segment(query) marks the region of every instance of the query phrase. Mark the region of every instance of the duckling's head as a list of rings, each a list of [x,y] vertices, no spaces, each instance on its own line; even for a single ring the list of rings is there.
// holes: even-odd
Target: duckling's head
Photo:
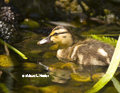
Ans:
[[[38,45],[40,45],[51,42],[59,44],[59,47],[62,48],[66,48],[72,45],[73,43],[73,38],[71,34],[67,28],[63,26],[59,26],[55,27],[52,31],[49,36],[37,42]]]

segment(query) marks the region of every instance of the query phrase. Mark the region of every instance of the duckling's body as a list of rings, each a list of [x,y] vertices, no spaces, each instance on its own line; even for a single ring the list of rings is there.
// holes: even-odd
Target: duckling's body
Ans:
[[[49,42],[51,42],[59,44],[59,48],[57,52],[57,57],[61,60],[65,62],[75,62],[79,64],[88,65],[103,65],[101,66],[109,65],[114,51],[114,48],[110,45],[96,40],[90,39],[86,39],[88,40],[81,41],[73,45],[73,38],[71,34],[65,27],[61,26],[56,26],[58,27],[54,28],[50,35],[44,39],[38,42],[38,44],[43,44]]]
[[[60,60],[64,61],[68,62],[66,61],[70,61],[77,62],[78,64],[89,65],[107,65],[109,64],[113,54],[114,50],[114,48],[107,44],[96,40],[88,39],[89,40],[82,41],[70,47],[63,49],[59,49],[57,52],[57,56]]]

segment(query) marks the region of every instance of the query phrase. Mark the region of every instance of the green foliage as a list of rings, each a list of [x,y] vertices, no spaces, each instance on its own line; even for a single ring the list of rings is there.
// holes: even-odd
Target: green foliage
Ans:
[[[93,38],[100,41],[107,43],[114,46],[115,47],[117,43],[117,40],[113,38],[102,36],[103,37],[99,37],[96,35],[91,35],[92,37]]]

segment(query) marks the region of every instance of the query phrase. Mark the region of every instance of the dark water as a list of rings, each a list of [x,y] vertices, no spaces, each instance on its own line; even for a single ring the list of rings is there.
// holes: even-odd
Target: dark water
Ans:
[[[65,63],[59,61],[56,56],[56,51],[57,51],[54,44],[50,44],[41,46],[39,46],[36,44],[38,40],[39,40],[46,36],[39,34],[37,34],[27,30],[23,31],[24,39],[20,42],[14,44],[14,48],[15,47],[26,55],[29,58],[26,60],[22,59],[19,55],[10,50],[10,54],[14,56],[17,60],[19,63],[19,65],[12,67],[1,67],[0,69],[2,72],[1,78],[0,79],[1,93],[26,93],[25,91],[33,93],[39,89],[43,93],[49,93],[48,91],[52,91],[50,93],[53,93],[57,91],[57,93],[83,93],[88,90],[103,76],[106,71],[107,67],[93,66],[77,66],[76,73],[77,71],[77,74],[73,73],[69,64],[64,67]],[[98,92],[99,93],[105,93],[112,90],[114,91],[110,92],[108,93],[113,93],[113,92],[117,93],[115,88],[114,87],[112,82],[109,82],[103,89]],[[116,77],[119,81],[119,70],[116,75]],[[42,64],[41,66],[39,63],[40,61]],[[40,93],[42,93],[41,92],[37,92]],[[33,74],[33,78],[32,76]]]
[[[37,42],[47,36],[48,36],[52,29],[57,25],[66,25],[70,27],[75,37],[75,39],[83,39],[82,35],[88,35],[87,37],[92,34],[101,35],[102,33],[105,37],[106,34],[115,39],[117,39],[120,32],[119,19],[119,11],[118,13],[119,6],[115,4],[117,3],[112,0],[109,2],[106,0],[98,0],[100,1],[99,5],[96,1],[89,0],[85,0],[85,2],[89,7],[93,14],[92,18],[93,17],[97,18],[97,16],[101,16],[106,18],[105,19],[104,21],[102,18],[102,21],[97,19],[91,21],[91,17],[88,21],[89,13],[90,11],[84,11],[81,13],[74,11],[66,10],[70,4],[69,4],[64,7],[60,7],[59,4],[63,5],[68,3],[67,2],[63,2],[64,4],[60,3],[60,2],[54,2],[57,0],[52,0],[50,3],[49,0],[42,1],[40,0],[21,0],[23,1],[10,0],[11,2],[17,6],[23,16],[24,19],[29,19],[31,20],[26,23],[20,23],[14,28],[16,33],[18,34],[13,36],[13,42],[14,43],[10,44],[19,50],[27,56],[28,58],[27,60],[23,59],[16,53],[13,50],[9,49],[11,55],[17,60],[19,64],[17,65],[13,65],[13,67],[6,67],[2,66],[0,68],[0,93],[83,93],[93,87],[94,84],[103,76],[106,71],[107,67],[93,66],[85,66],[87,67],[79,66],[75,66],[77,74],[73,73],[69,65],[64,63],[57,59],[56,54],[57,48],[58,47],[52,44],[51,44],[40,46],[37,45]],[[112,82],[110,81],[105,87],[101,89],[98,93],[117,93],[117,92]],[[115,18],[111,18],[105,17],[109,14],[103,14],[104,8],[109,10],[106,12],[109,13],[109,11],[113,12],[115,15]],[[2,55],[6,53],[6,52],[3,45],[1,43],[0,48],[0,54]],[[116,71],[116,78],[120,81],[119,69],[117,73]],[[4,1],[0,1],[0,7]],[[111,9],[114,5],[115,9]],[[3,60],[0,64],[1,65],[3,61],[4,65],[5,64]],[[40,61],[42,64],[41,66],[39,63]],[[74,5],[74,1],[69,3],[73,3]],[[118,18],[116,22],[116,17],[118,17]],[[15,62],[11,62],[12,65]],[[59,5],[55,6],[56,3]],[[7,62],[6,61],[6,66],[7,66]],[[110,3],[114,2],[114,4]],[[83,20],[82,22],[81,24],[81,20]],[[16,42],[16,38],[18,39]],[[104,4],[104,7],[100,7],[103,6]],[[10,25],[12,25],[11,22]]]
[[[54,91],[53,93],[57,90],[58,92],[56,93],[83,93],[92,87],[104,74],[106,70],[106,67],[86,67],[82,70],[78,70],[80,77],[76,78],[80,80],[73,80],[75,79],[71,78],[71,74],[74,73],[70,70],[60,69],[54,69],[50,68],[51,71],[47,71],[43,68],[42,72],[38,70],[42,69],[41,68],[41,65],[40,68],[38,63],[38,67],[33,69],[34,68],[28,68],[17,66],[19,67],[5,68],[1,68],[1,70],[3,73],[0,79],[1,88],[5,88],[3,89],[2,89],[1,93],[7,93],[5,90],[8,91],[6,90],[10,91],[8,93],[19,93],[20,90],[20,93],[24,93],[23,91],[27,90],[27,88],[24,89],[23,87],[30,85],[32,86],[36,86],[37,88],[42,87],[46,87],[50,86],[56,87],[56,88],[57,89],[51,88],[47,90]],[[109,82],[103,89],[98,92],[99,93],[107,93],[104,91],[114,90],[111,92],[108,93],[113,93],[113,91],[116,93],[117,93],[116,90],[113,85],[112,82]],[[37,75],[38,77],[27,77],[30,75]],[[43,76],[45,77],[39,77],[41,75],[46,75],[47,77]],[[28,87],[28,91],[29,90],[32,88]],[[119,75],[117,75],[118,80],[119,79]],[[43,91],[43,93],[47,93],[45,92]],[[58,87],[55,86],[60,86]],[[40,91],[39,93],[41,93]],[[50,93],[52,93],[51,91]],[[3,87],[4,86],[6,87]]]

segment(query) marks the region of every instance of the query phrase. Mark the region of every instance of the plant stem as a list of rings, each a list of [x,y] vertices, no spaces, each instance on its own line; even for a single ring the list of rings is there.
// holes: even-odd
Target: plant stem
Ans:
[[[28,59],[23,53],[18,50],[7,43],[5,42],[1,39],[0,38],[0,43],[2,43],[2,44],[7,46],[9,48],[14,51],[18,54],[24,59]]]

